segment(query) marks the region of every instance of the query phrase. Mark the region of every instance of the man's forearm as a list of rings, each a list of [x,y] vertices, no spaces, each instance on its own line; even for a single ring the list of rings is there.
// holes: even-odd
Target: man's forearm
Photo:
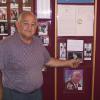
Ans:
[[[53,58],[49,59],[51,60],[45,65],[52,67],[69,67],[76,68],[80,63],[80,61],[78,60],[72,60],[74,59],[70,60],[61,60]]]
[[[69,61],[59,60],[60,59],[51,58],[50,60],[46,65],[48,66],[55,67],[68,66],[69,66]]]

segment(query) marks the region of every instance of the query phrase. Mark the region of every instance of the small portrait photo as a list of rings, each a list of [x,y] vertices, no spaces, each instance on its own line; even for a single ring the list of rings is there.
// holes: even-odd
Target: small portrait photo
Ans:
[[[60,50],[60,55],[59,59],[64,60],[66,60],[66,43],[64,42],[65,43],[60,43],[60,47],[59,52]]]
[[[0,22],[0,34],[8,34],[8,26],[7,22]]]
[[[92,54],[92,44],[90,43],[85,43],[84,46],[84,60],[91,60]]]
[[[74,70],[65,69],[64,72],[64,85],[65,83],[64,87],[65,85],[65,90],[74,91],[82,91],[83,89],[83,70],[82,69]]]
[[[40,36],[40,40],[41,39],[44,46],[48,46],[49,44],[49,36]]]
[[[11,8],[10,17],[11,15],[11,20],[17,20],[18,14],[18,8]]]
[[[11,27],[10,25],[11,31],[11,35],[14,35],[16,32],[16,28],[15,23],[11,23]]]
[[[83,61],[83,52],[75,51],[68,51],[67,54],[67,59],[81,59],[79,60]]]
[[[0,21],[5,20],[7,20],[7,7],[0,7]]]
[[[39,22],[38,27],[38,35],[48,35],[48,22]]]
[[[17,20],[19,14],[18,5],[17,3],[11,3],[10,8],[10,16],[11,20]]]

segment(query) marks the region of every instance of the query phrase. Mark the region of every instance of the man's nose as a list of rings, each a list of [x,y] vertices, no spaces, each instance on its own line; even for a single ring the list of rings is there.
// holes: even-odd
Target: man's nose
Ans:
[[[32,29],[32,25],[30,23],[28,26],[29,31],[30,30]]]

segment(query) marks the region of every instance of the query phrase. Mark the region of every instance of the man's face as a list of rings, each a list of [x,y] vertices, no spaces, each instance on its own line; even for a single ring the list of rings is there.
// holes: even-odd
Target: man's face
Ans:
[[[76,84],[80,82],[81,78],[81,74],[79,73],[75,73],[72,78],[72,79]]]
[[[17,25],[16,25],[18,30],[22,37],[23,36],[24,38],[31,39],[32,38],[36,31],[37,25],[36,18],[34,16],[30,15],[27,15],[23,17],[22,21],[17,23]]]

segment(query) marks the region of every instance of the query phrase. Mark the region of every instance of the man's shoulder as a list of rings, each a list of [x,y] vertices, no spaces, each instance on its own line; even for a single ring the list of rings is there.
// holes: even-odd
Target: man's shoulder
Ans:
[[[9,45],[10,42],[11,44],[14,36],[7,36],[9,37],[4,38],[6,39],[0,40],[0,46],[7,45]]]
[[[66,82],[66,85],[70,84],[73,85],[73,82],[70,80]]]

